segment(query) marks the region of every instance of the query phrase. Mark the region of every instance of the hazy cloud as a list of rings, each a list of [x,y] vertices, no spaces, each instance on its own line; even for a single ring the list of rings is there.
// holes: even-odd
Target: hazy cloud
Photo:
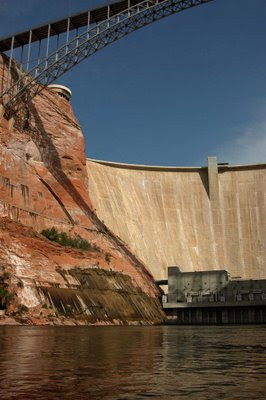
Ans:
[[[243,129],[242,131],[238,130],[239,133],[230,141],[227,142],[221,147],[216,151],[219,160],[228,162],[231,164],[243,164],[262,163],[266,163],[266,119],[259,122],[251,124]]]

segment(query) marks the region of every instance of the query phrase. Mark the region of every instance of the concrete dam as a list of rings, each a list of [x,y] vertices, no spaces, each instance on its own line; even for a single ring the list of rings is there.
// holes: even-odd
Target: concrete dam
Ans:
[[[265,258],[266,260],[266,164],[248,165],[217,165],[215,157],[208,157],[208,167],[163,167],[121,164],[110,162],[87,159],[88,185],[90,198],[98,216],[114,233],[118,235],[145,264],[156,280],[167,279],[167,266],[178,265],[182,271],[227,270],[233,278],[252,279],[266,278]]]

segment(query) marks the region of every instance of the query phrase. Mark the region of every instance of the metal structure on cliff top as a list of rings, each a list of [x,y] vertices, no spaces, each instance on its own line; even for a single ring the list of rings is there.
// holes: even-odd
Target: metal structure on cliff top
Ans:
[[[163,18],[201,4],[207,3],[213,0],[124,0],[90,10],[22,32],[0,40],[0,52],[9,52],[9,57],[6,61],[8,71],[4,86],[0,94],[0,101],[4,106],[6,110],[18,111],[22,102],[24,103],[31,99],[45,87],[76,65],[96,52],[108,45],[134,31]],[[20,60],[15,62],[15,53],[19,48],[20,52],[16,58]],[[85,30],[80,34],[79,29],[85,26]],[[16,80],[13,80],[14,71],[16,71]]]

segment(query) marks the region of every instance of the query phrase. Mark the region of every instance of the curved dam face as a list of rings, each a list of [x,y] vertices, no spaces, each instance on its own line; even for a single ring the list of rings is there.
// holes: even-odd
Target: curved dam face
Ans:
[[[89,180],[89,195],[98,216],[113,232],[119,236],[146,265],[156,280],[167,279],[167,266],[178,265],[182,271],[195,271],[225,269],[234,277],[249,279],[266,278],[266,164],[241,166],[217,165],[215,157],[209,157],[207,167],[154,167],[120,164],[101,161],[87,160],[87,168]]]

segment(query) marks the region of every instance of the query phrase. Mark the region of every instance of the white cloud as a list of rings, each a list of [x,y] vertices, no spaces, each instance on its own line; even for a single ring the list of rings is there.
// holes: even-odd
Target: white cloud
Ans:
[[[218,156],[218,160],[229,162],[231,164],[245,164],[262,163],[266,163],[266,120],[251,124],[240,132],[230,141],[226,142],[223,146],[219,148],[216,152]]]

